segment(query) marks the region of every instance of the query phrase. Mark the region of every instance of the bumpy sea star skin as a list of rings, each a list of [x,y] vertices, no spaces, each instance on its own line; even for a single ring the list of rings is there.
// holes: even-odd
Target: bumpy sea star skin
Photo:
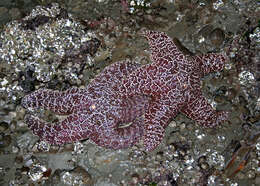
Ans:
[[[175,117],[180,111],[203,126],[208,127],[215,127],[227,119],[229,113],[224,111],[218,112],[214,110],[203,96],[200,87],[200,78],[209,73],[219,71],[223,69],[226,58],[224,54],[209,54],[198,56],[186,56],[176,47],[171,38],[162,32],[148,31],[143,31],[143,35],[148,39],[150,47],[152,63],[141,67],[128,61],[116,63],[104,69],[104,71],[92,81],[86,89],[76,89],[74,88],[64,92],[59,92],[41,89],[25,97],[22,101],[22,105],[26,108],[42,108],[51,110],[58,114],[70,114],[67,119],[55,125],[48,125],[44,122],[33,116],[27,114],[25,121],[37,136],[53,144],[60,144],[75,141],[86,138],[89,138],[96,143],[101,146],[115,149],[128,147],[134,145],[143,135],[145,150],[150,151],[157,147],[161,142],[163,138],[165,129],[169,123],[170,119]],[[130,123],[130,126],[120,126],[126,123]]]
[[[229,113],[224,111],[218,112],[214,110],[203,96],[200,87],[200,78],[207,74],[207,73],[219,71],[223,69],[226,58],[224,54],[209,54],[198,56],[186,56],[176,47],[171,38],[164,33],[153,31],[143,31],[143,35],[148,39],[150,47],[152,63],[139,68],[129,75],[121,84],[120,91],[127,95],[138,95],[143,94],[152,97],[152,101],[149,105],[148,110],[145,115],[145,125],[144,146],[149,152],[159,145],[163,138],[165,129],[169,123],[170,119],[175,117],[180,111],[204,127],[215,127],[227,119]]]
[[[42,139],[52,144],[60,144],[77,141],[82,139],[89,138],[97,144],[109,148],[117,149],[122,148],[126,148],[135,144],[143,135],[143,124],[144,120],[143,115],[148,106],[149,98],[143,95],[135,95],[124,99],[120,99],[118,93],[111,88],[114,87],[122,82],[122,78],[126,76],[140,66],[129,61],[121,61],[123,62],[118,62],[108,67],[94,79],[86,89],[72,88],[66,91],[61,92],[44,89],[38,90],[24,97],[21,104],[27,109],[41,108],[50,110],[57,114],[63,114],[70,115],[64,120],[56,124],[47,123],[32,115],[26,115],[25,120],[31,130]],[[131,125],[126,127],[120,126],[131,122]]]

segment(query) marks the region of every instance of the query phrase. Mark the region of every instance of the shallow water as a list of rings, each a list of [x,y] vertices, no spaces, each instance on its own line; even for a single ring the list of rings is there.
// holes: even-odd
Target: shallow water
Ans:
[[[252,137],[259,128],[258,124],[260,117],[260,100],[258,91],[259,81],[258,72],[260,34],[259,15],[259,4],[254,0],[240,1],[118,1],[65,1],[45,7],[37,7],[30,13],[31,7],[35,7],[38,1],[15,1],[11,4],[6,1],[0,1],[0,16],[3,27],[0,34],[0,176],[0,185],[25,185],[29,183],[44,185],[178,185],[259,185],[259,179],[260,143],[258,138],[252,143]],[[231,110],[230,121],[215,129],[203,129],[193,121],[180,114],[174,119],[167,128],[163,143],[154,151],[149,153],[145,152],[141,142],[131,148],[122,150],[110,150],[99,147],[87,140],[58,147],[52,146],[37,139],[27,127],[23,120],[26,110],[20,106],[21,99],[28,93],[41,88],[64,90],[74,86],[83,88],[105,67],[114,62],[128,58],[142,64],[150,63],[149,50],[146,40],[137,34],[141,27],[166,32],[170,37],[178,39],[191,53],[224,52],[228,55],[229,59],[223,71],[210,74],[202,79],[201,84],[203,92],[213,107],[219,110]],[[235,172],[237,168],[227,169],[226,164],[237,154],[234,165],[246,160],[247,164],[243,166],[243,169],[230,177],[224,172]],[[86,41],[92,41],[95,37],[102,43],[93,54],[87,53],[82,49]],[[55,122],[60,118],[49,112],[40,110],[33,113],[48,121]],[[243,154],[250,141],[250,150]],[[33,19],[37,15],[42,15],[37,19]],[[43,4],[49,3],[45,0]]]

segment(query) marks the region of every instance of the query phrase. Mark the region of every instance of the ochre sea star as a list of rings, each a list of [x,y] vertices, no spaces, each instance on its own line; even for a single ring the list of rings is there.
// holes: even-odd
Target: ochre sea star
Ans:
[[[114,149],[125,148],[132,146],[143,137],[144,145],[146,150],[150,151],[157,147],[161,142],[163,138],[165,130],[171,119],[175,117],[179,112],[183,113],[205,127],[214,127],[227,120],[228,112],[224,111],[218,112],[214,110],[203,96],[200,87],[200,78],[209,73],[219,71],[223,69],[226,58],[224,54],[209,54],[197,56],[186,56],[177,48],[172,39],[162,32],[150,31],[143,31],[142,34],[148,39],[150,47],[152,64],[140,66],[129,61],[121,61],[107,67],[90,83],[86,89],[81,89],[73,88],[63,92],[41,89],[25,97],[22,101],[22,105],[26,108],[42,108],[50,110],[58,114],[70,114],[67,118],[59,123],[55,124],[49,124],[31,115],[26,115],[25,120],[31,130],[43,140],[47,141],[52,144],[61,144],[89,138],[97,144],[101,146]]]

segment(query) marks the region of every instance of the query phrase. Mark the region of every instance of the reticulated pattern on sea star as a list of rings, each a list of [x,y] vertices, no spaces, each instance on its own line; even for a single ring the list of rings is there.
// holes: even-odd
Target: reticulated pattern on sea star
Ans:
[[[26,108],[41,108],[50,110],[57,114],[64,114],[69,115],[66,119],[58,123],[47,123],[32,115],[26,115],[25,120],[31,130],[42,139],[52,144],[61,144],[76,141],[87,138],[89,138],[100,146],[116,149],[129,147],[136,143],[143,135],[143,114],[148,105],[149,98],[143,95],[137,95],[129,97],[125,99],[119,99],[118,94],[111,88],[122,82],[122,78],[126,76],[140,66],[129,61],[121,61],[123,62],[118,62],[108,67],[94,79],[86,89],[71,88],[71,89],[62,92],[43,89],[38,90],[27,96],[22,100],[22,105]],[[132,122],[130,126],[124,127],[124,124]]]
[[[108,67],[91,82],[86,89],[79,89],[73,88],[64,92],[59,92],[41,89],[27,96],[23,99],[22,103],[25,108],[43,108],[51,110],[58,114],[70,114],[68,118],[58,124],[53,124],[49,125],[34,116],[28,115],[25,119],[29,126],[37,136],[53,144],[60,144],[75,141],[86,138],[89,138],[97,144],[106,147],[115,149],[128,147],[134,145],[142,136],[144,142],[145,150],[150,151],[157,147],[161,142],[164,136],[164,132],[170,120],[176,116],[180,111],[204,127],[214,127],[226,120],[228,116],[228,111],[215,111],[203,96],[200,87],[200,78],[209,73],[219,71],[223,69],[226,58],[224,54],[210,54],[195,56],[188,56],[183,54],[177,47],[169,36],[162,32],[150,31],[143,31],[141,34],[147,38],[150,46],[152,64],[140,66],[134,63],[128,61],[122,62],[118,62]],[[124,126],[127,122],[129,126]]]
[[[224,54],[209,54],[197,56],[186,56],[179,50],[170,37],[165,34],[165,33],[153,31],[144,31],[143,35],[148,39],[150,47],[152,63],[139,68],[133,72],[124,80],[120,87],[120,91],[125,92],[126,95],[137,95],[142,94],[150,96],[152,100],[145,115],[145,124],[144,145],[147,150],[153,150],[163,139],[165,127],[169,124],[170,119],[175,117],[177,113],[181,112],[205,127],[214,127],[218,125],[223,121],[227,119],[227,112],[218,112],[211,107],[211,106],[203,96],[200,87],[200,78],[207,74],[207,73],[219,71],[223,69],[226,58]]]

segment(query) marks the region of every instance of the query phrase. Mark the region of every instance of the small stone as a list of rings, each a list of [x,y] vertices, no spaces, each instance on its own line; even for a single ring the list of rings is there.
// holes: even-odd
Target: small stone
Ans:
[[[250,179],[251,179],[255,178],[256,174],[254,170],[249,170],[246,174],[246,176]]]
[[[172,152],[175,152],[176,150],[176,148],[174,144],[172,143],[168,145],[168,150]]]
[[[28,158],[25,162],[25,166],[27,167],[31,167],[29,166],[33,165],[34,161],[31,157],[29,160]],[[25,157],[24,159],[26,159]]]
[[[206,156],[202,156],[198,159],[198,163],[201,164],[206,162]]]
[[[186,152],[185,151],[181,149],[180,151],[179,149],[179,153],[183,158],[186,154]]]
[[[64,184],[75,185],[82,185],[80,184],[87,185],[91,185],[93,181],[90,174],[83,168],[82,167],[78,167],[71,171],[68,171],[61,173],[61,180]]]
[[[157,152],[156,157],[157,162],[158,161],[162,161],[164,156],[164,153],[162,151],[158,151],[160,152]]]
[[[186,124],[183,122],[182,124],[181,122],[180,129],[180,130],[184,130],[186,128]]]
[[[17,120],[16,126],[20,128],[26,127],[27,126],[24,122],[23,120],[19,120],[18,122]]]
[[[21,155],[17,155],[19,156],[16,156],[15,161],[15,163],[20,164],[23,162],[23,157]]]
[[[205,162],[204,162],[200,164],[200,168],[204,170],[210,169],[209,168],[209,164]]]
[[[166,140],[167,144],[172,144],[177,140],[176,137],[175,131],[174,131],[170,133]]]
[[[25,109],[21,106],[20,105],[16,107],[16,120],[23,120],[25,113]]]
[[[12,153],[18,153],[19,152],[19,148],[16,146],[12,146]]]
[[[169,125],[169,126],[174,128],[175,126],[176,128],[177,124],[175,121],[171,121]]]
[[[132,177],[132,183],[134,184],[138,184],[140,177],[136,172],[135,174],[134,174],[130,177]]]
[[[0,132],[2,132],[8,129],[9,125],[7,122],[3,121],[1,122],[0,123]]]
[[[4,148],[8,147],[11,143],[12,139],[10,135],[4,135],[3,133],[1,134],[0,135],[0,148]]]
[[[38,164],[34,165],[30,168],[30,170],[28,174],[32,181],[39,181],[43,176],[44,178],[44,174],[47,170],[47,168],[45,166]]]
[[[211,32],[209,36],[212,44],[216,47],[220,47],[218,46],[222,45],[223,42],[225,38],[225,35],[223,30],[219,28],[214,29],[212,32]]]

